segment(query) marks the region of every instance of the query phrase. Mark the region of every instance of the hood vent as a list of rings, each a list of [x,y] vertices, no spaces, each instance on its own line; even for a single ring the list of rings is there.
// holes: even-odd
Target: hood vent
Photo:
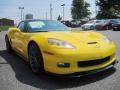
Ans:
[[[97,42],[90,42],[87,44],[97,44]]]

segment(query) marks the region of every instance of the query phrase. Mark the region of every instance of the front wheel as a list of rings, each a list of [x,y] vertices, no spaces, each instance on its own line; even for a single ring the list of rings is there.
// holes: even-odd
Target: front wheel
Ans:
[[[32,43],[29,48],[29,63],[32,70],[35,74],[40,74],[44,72],[44,65],[42,57],[42,55],[38,46],[34,43]]]

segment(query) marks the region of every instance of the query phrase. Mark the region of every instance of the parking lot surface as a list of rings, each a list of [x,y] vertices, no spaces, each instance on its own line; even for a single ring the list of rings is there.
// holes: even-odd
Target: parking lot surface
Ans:
[[[31,71],[28,64],[22,59],[18,56],[14,54],[8,54],[6,51],[4,37],[6,32],[0,32],[0,90],[35,90],[46,89],[53,90],[60,89],[83,90],[120,90],[120,63],[119,63],[113,68],[103,72],[87,76],[76,78],[61,78],[45,75],[37,76],[39,75],[34,75]],[[120,61],[120,32],[118,31],[100,31],[100,33],[103,33],[116,43],[117,47],[117,60]]]

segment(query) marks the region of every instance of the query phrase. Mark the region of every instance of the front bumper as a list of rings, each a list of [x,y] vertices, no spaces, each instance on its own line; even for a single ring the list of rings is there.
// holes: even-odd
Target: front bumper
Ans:
[[[64,74],[64,75],[52,73],[50,72],[46,72],[47,74],[51,76],[55,76],[64,78],[73,77],[78,77],[85,76],[89,75],[94,74],[105,71],[112,68],[119,63],[117,62],[119,61],[114,61],[114,62],[107,66],[106,67],[94,70],[81,72],[77,72],[69,74]]]
[[[120,31],[120,26],[115,26],[114,25],[113,30]]]
[[[47,71],[53,73],[62,75],[66,74],[70,74],[78,72],[84,72],[88,71],[97,70],[103,68],[104,68],[110,65],[116,61],[116,55],[114,54],[112,55],[111,55],[109,60],[107,60],[104,62],[97,65],[94,65],[82,67],[78,66],[78,62],[81,62],[78,60],[70,60],[70,57],[69,59],[70,61],[69,62],[65,61],[66,59],[65,57],[63,60],[62,56],[60,57],[55,57],[51,55],[46,58],[46,60],[44,60],[45,71]],[[70,63],[70,67],[58,67],[57,63],[59,62]]]

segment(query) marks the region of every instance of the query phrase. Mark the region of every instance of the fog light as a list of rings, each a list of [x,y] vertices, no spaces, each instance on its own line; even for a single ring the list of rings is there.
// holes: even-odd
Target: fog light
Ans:
[[[58,63],[57,65],[58,67],[62,67],[65,68],[70,67],[70,64],[68,63]]]

